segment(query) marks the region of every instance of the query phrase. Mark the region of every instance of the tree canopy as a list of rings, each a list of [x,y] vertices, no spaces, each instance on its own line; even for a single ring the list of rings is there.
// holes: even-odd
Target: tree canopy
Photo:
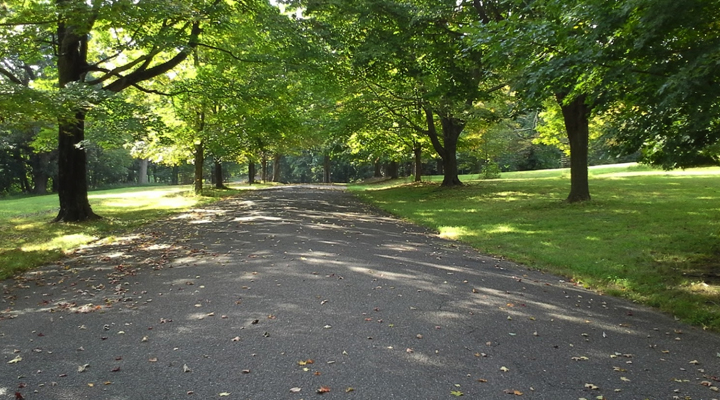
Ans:
[[[283,5],[260,0],[21,1],[6,0],[0,13],[0,107],[1,165],[15,176],[5,184],[43,191],[49,179],[61,202],[57,222],[97,218],[87,201],[89,148],[124,151],[130,156],[172,166],[195,164],[195,182],[202,191],[205,155],[219,168],[222,162],[264,163],[271,158],[278,173],[283,155],[302,161],[308,151],[319,156],[328,181],[331,160],[371,165],[413,162],[412,172],[419,181],[424,169],[444,174],[443,186],[460,186],[459,169],[478,170],[484,166],[509,169],[556,165],[543,157],[561,157],[540,146],[556,146],[569,154],[572,173],[569,201],[589,200],[587,163],[635,154],[644,162],[674,168],[718,161],[720,130],[720,30],[713,14],[720,4],[717,0],[666,1],[644,0],[602,1],[440,0],[287,0]],[[58,167],[46,167],[54,157]],[[603,158],[592,156],[602,147]]]

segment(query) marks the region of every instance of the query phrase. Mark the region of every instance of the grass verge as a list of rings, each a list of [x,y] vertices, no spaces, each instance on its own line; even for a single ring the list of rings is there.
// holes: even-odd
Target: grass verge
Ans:
[[[204,196],[193,196],[189,186],[146,186],[140,187],[95,191],[89,193],[89,200],[94,211],[104,218],[100,220],[80,223],[49,223],[57,215],[58,205],[57,195],[35,196],[0,200],[0,226],[4,227],[0,232],[0,279],[6,279],[16,274],[60,259],[69,251],[82,245],[99,239],[121,234],[152,221],[233,195],[240,193],[240,187],[224,190],[206,189]]]
[[[568,204],[563,201],[569,191],[569,170],[560,170],[505,173],[497,180],[472,180],[478,176],[460,177],[468,186],[452,189],[441,188],[433,177],[420,184],[393,182],[351,186],[365,199],[396,215],[435,229],[443,236],[466,242],[484,253],[500,256],[543,270],[563,275],[601,292],[625,297],[660,309],[690,323],[720,332],[720,247],[717,242],[720,231],[720,168],[701,168],[669,172],[633,165],[590,168],[592,201],[579,204]]]

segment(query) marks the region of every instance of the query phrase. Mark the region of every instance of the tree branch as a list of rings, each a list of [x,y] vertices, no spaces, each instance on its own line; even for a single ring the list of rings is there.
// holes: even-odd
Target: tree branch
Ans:
[[[22,81],[13,74],[13,73],[6,69],[2,67],[0,67],[0,74],[6,77],[11,81],[19,85],[24,85]]]
[[[237,56],[233,53],[231,51],[204,43],[198,43],[197,46],[219,51],[228,55],[232,58],[238,61],[244,62],[255,63],[271,63],[266,60],[254,60],[242,58]]]
[[[395,116],[400,118],[406,122],[408,126],[417,131],[424,134],[428,132],[418,125],[408,117],[401,113],[399,113],[392,107],[371,87],[369,82],[365,81],[367,87],[383,105],[388,112]]]
[[[160,64],[148,69],[138,69],[134,71],[126,76],[122,77],[107,85],[104,89],[115,92],[118,92],[126,88],[134,85],[145,80],[147,80],[171,70],[186,59],[190,53],[198,44],[198,38],[201,32],[199,22],[193,22],[189,39],[185,49],[183,49],[176,55],[172,58]]]
[[[163,96],[171,97],[184,93],[188,92],[184,90],[168,93],[162,92],[157,90],[144,88],[138,84],[133,84],[131,86],[142,92],[150,94],[155,94]]]
[[[423,109],[425,113],[426,121],[429,129],[425,132],[430,139],[433,146],[435,150],[438,154],[444,161],[447,157],[446,151],[441,143],[440,143],[434,121],[434,118],[432,110],[424,106],[423,105]]]

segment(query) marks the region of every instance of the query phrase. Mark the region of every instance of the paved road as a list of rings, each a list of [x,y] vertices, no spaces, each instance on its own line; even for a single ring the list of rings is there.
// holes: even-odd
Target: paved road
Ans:
[[[720,399],[720,337],[676,322],[673,318],[621,300],[598,295],[555,277],[485,256],[373,210],[343,191],[293,187],[249,193],[151,226],[133,236],[83,249],[58,265],[27,275],[25,279],[4,282],[0,319],[0,399],[306,399],[317,398],[360,399],[447,399],[462,394],[465,398],[500,399],[515,397],[534,399]]]

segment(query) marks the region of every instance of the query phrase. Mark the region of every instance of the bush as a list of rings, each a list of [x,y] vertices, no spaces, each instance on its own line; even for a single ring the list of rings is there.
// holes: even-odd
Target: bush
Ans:
[[[495,162],[487,162],[482,168],[479,177],[481,179],[496,179],[500,178],[500,174],[501,170],[499,164]]]

